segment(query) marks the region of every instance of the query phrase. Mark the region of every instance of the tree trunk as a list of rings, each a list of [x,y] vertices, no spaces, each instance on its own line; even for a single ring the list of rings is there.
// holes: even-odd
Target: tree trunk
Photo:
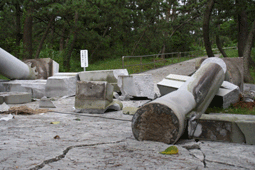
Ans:
[[[94,55],[97,50],[100,46],[102,44],[98,43],[96,47],[92,52],[90,56],[92,59]],[[109,25],[105,30],[103,34],[103,37],[105,37],[108,30],[109,30]],[[140,41],[140,40],[139,39],[139,41]],[[139,42],[138,41],[138,43],[139,43]],[[138,44],[137,43],[137,45],[138,45]],[[133,52],[132,51],[132,53],[133,53]]]
[[[210,36],[209,31],[210,31],[209,26],[211,13],[214,5],[214,0],[209,0],[206,7],[203,20],[203,32],[204,42],[206,50],[208,57],[214,57],[214,56],[211,46],[210,40]]]
[[[243,10],[238,13],[238,53],[239,57],[242,57],[243,55],[246,42],[246,41],[248,34],[248,30],[247,15],[245,10]],[[238,0],[237,3],[239,5],[241,5]]]
[[[48,34],[53,22],[54,22],[55,16],[51,16],[51,18],[44,33],[42,38],[41,39],[39,46],[38,46],[35,58],[39,58],[39,55],[43,45],[44,41],[46,38]]]
[[[255,19],[252,24],[252,27],[248,35],[244,49],[243,53],[243,57],[244,71],[244,82],[250,83],[253,82],[253,79],[250,73],[249,68],[250,64],[249,66],[249,58],[251,54],[252,45],[253,39],[255,32]]]
[[[75,28],[71,29],[70,34],[70,38],[69,38],[67,46],[65,51],[65,55],[64,64],[63,62],[66,71],[69,72],[70,70],[70,64],[71,56],[73,49],[75,43],[77,38],[77,27],[78,17],[78,13],[76,10],[74,18],[74,27]]]
[[[29,6],[27,12],[24,25],[23,43],[24,47],[24,54],[23,59],[32,58],[33,53],[32,44],[32,24],[33,18],[32,16],[33,8]]]
[[[20,17],[21,19],[21,14],[20,3],[19,5],[18,0],[15,5],[16,13],[16,46],[18,47],[20,46],[20,42],[22,38],[21,29],[21,24]]]
[[[63,51],[64,47],[65,31],[65,26],[63,26],[61,37],[59,44],[59,51]]]
[[[225,52],[222,47],[222,44],[221,43],[219,34],[217,34],[216,37],[216,44],[219,50],[225,59],[225,57],[227,57],[226,53]],[[218,27],[220,30],[220,25]]]

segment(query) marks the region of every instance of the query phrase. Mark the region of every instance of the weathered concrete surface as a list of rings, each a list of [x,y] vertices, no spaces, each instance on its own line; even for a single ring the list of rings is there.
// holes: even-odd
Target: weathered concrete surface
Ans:
[[[4,92],[4,88],[3,84],[4,82],[8,82],[10,80],[4,80],[0,79],[0,92]]]
[[[56,97],[67,96],[71,96],[75,95],[76,91],[76,85],[77,77],[75,76],[52,76],[47,79],[47,82],[45,88],[45,96],[48,97]]]
[[[27,92],[31,93],[33,98],[38,98],[38,99],[43,97],[45,93],[45,87],[47,80],[42,80],[36,79],[38,80],[17,80],[5,82],[2,83],[4,88],[4,92]]]
[[[253,169],[255,165],[254,155],[255,147],[251,145],[238,144],[206,141],[194,142],[194,140],[180,140],[176,145],[179,150],[179,155],[162,155],[158,153],[164,150],[170,146],[163,143],[144,141],[138,141],[134,139],[131,130],[131,122],[132,116],[123,114],[122,111],[105,113],[100,115],[83,113],[76,114],[71,110],[74,102],[74,97],[67,98],[57,100],[53,103],[58,107],[51,109],[55,112],[50,112],[43,114],[26,116],[16,115],[14,119],[7,121],[0,121],[0,169],[64,169],[68,170],[75,169],[177,169],[212,169]],[[26,105],[32,108],[38,107],[38,101]],[[130,105],[135,101],[125,101],[126,105]],[[59,121],[59,124],[50,124],[55,121]],[[8,116],[0,114],[0,118]]]
[[[79,112],[83,112],[100,113],[104,113],[105,110],[113,100],[113,86],[109,83],[105,81],[78,81],[77,84],[76,88],[75,103],[75,109]]]
[[[41,98],[39,102],[39,108],[56,108],[56,107],[53,103],[50,98],[48,98],[45,96]]]
[[[4,101],[7,104],[21,104],[31,102],[32,98],[32,94],[27,92],[0,92],[0,103],[1,105]]]
[[[255,136],[252,129],[254,129],[255,127],[255,116],[253,115],[247,115],[227,114],[212,113],[210,114],[203,114],[199,120],[197,120],[197,124],[194,133],[194,138],[206,140],[217,141],[223,141],[239,143],[244,143],[248,144],[255,145]]]
[[[126,95],[134,97],[146,97],[150,99],[154,99],[155,98],[154,85],[153,81],[152,76],[151,74],[132,74],[130,75],[120,75],[118,81],[118,85],[120,88],[121,93],[125,96]]]
[[[127,69],[115,69],[113,70],[102,70],[90,71],[80,72],[79,75],[79,79],[82,81],[106,81],[114,86],[114,91],[119,92],[120,90],[117,84],[118,82],[118,76],[121,75],[128,75],[128,73]]]
[[[24,61],[24,62],[32,68],[34,68],[37,75],[36,76],[37,79],[46,79],[51,76],[55,76],[53,75],[59,72],[59,64],[50,58],[38,58],[36,59],[28,59]]]

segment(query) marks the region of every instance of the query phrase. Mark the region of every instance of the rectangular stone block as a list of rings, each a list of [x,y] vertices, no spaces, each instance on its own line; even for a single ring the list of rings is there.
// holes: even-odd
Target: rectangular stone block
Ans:
[[[219,141],[224,141],[238,143],[255,144],[255,137],[253,132],[254,131],[250,130],[255,128],[255,116],[251,115],[246,115],[226,114],[222,114],[217,113],[213,114],[202,114],[201,118],[197,120],[197,125],[195,129],[194,133],[192,137],[198,139],[206,140]]]
[[[76,87],[77,77],[73,76],[52,76],[47,79],[47,81],[45,89],[45,96],[48,97],[55,97],[70,96],[74,96],[76,91]]]
[[[121,75],[119,76],[118,85],[120,88],[122,95],[127,95],[135,97],[146,97],[150,99],[154,99],[155,98],[154,85],[153,81],[152,76],[151,74],[133,74],[129,75]]]
[[[113,70],[105,70],[87,71],[78,73],[79,75],[79,79],[82,81],[106,81],[114,86],[114,91],[119,92],[120,90],[120,89],[117,84],[118,82],[118,76],[121,75],[128,75],[128,73],[127,69],[117,69]]]
[[[77,83],[75,101],[75,109],[79,112],[101,113],[103,113],[107,107],[113,100],[113,86],[107,82],[105,81],[78,81]]]
[[[3,98],[3,102],[5,102],[7,104],[21,104],[31,102],[32,98],[32,94],[27,92],[0,92],[0,96]]]
[[[3,83],[10,81],[8,80],[4,80],[0,79],[0,92],[4,92],[4,88]]]
[[[211,107],[219,107],[226,108],[230,106],[230,105],[239,101],[239,96],[240,92],[239,87],[233,84],[226,81],[224,81],[221,86],[211,103],[210,106]],[[164,79],[158,83],[157,84],[157,85],[162,96],[166,94],[176,90],[181,87],[184,82],[189,79],[189,76],[180,75],[170,74]]]
[[[17,80],[5,82],[3,84],[5,93],[6,92],[27,92],[31,93],[33,98],[38,98],[38,99],[44,96],[45,91],[45,87],[47,80],[38,79],[36,80]]]

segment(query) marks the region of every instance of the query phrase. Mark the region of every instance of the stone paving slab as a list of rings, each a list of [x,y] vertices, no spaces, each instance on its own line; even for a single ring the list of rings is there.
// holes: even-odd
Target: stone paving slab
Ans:
[[[7,104],[21,104],[31,102],[32,98],[32,94],[27,92],[0,92],[0,103],[1,105],[4,101]]]

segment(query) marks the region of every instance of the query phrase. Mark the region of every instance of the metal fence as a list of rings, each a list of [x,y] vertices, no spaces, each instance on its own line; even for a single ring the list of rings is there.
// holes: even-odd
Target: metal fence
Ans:
[[[206,51],[205,50],[201,50],[200,51],[196,51],[176,52],[159,54],[144,55],[136,56],[122,56],[122,68],[128,68],[132,67],[136,69],[136,72],[142,72],[144,67],[150,65],[150,69],[161,67],[167,65],[176,63],[193,58],[201,57],[206,55]],[[215,54],[219,53],[218,49],[214,48],[213,51]],[[237,47],[226,47],[228,48],[224,48],[224,50],[233,49]]]

